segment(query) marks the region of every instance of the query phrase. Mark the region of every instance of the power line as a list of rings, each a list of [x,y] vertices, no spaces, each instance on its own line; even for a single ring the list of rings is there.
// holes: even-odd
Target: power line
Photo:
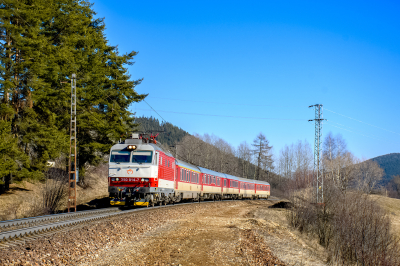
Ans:
[[[264,107],[296,107],[298,106],[290,105],[285,105],[287,106],[281,105],[259,105],[240,103],[219,102],[205,101],[196,100],[188,99],[177,99],[171,98],[161,97],[147,96],[150,98],[168,100],[178,101],[189,102],[205,103],[212,104],[218,104],[243,106]],[[362,121],[333,111],[326,108],[324,108],[325,110],[347,118],[367,125],[395,134],[400,135],[400,133],[395,132],[375,125],[368,123]],[[168,111],[162,111],[165,112],[170,112]],[[236,118],[240,118],[242,117],[238,117]],[[260,118],[255,118],[258,119]]]
[[[370,124],[354,118],[338,113],[333,111],[326,108],[325,109],[325,110],[347,118],[364,124],[380,129],[385,131],[399,135],[400,135],[399,133],[383,128],[375,125]]]
[[[237,103],[219,102],[201,101],[197,100],[185,99],[177,99],[160,97],[148,96],[150,98],[168,100],[179,101],[190,102],[205,103],[212,104],[216,104],[233,105],[244,106],[263,107],[293,107],[293,105],[257,105],[253,104]],[[303,107],[299,105],[298,107]]]
[[[333,127],[343,130],[353,133],[369,138],[381,141],[385,141],[385,142],[393,144],[393,142],[383,139],[381,139],[369,136],[355,131],[353,131],[343,128],[336,126],[328,122],[325,122],[325,124],[327,124]],[[395,143],[400,144],[399,142],[395,142]]]
[[[281,118],[270,118],[254,117],[250,117],[232,116],[226,115],[208,114],[194,113],[180,112],[170,111],[158,110],[158,112],[172,113],[181,114],[191,115],[204,116],[223,117],[233,118],[252,119],[271,120],[280,120],[303,121],[307,121],[307,119],[299,119]],[[152,111],[148,109],[142,109],[138,108],[140,109],[135,109],[137,110],[148,111]],[[158,115],[157,111],[152,108],[154,112],[155,111]]]
[[[334,124],[344,127],[345,127],[352,130],[358,130],[355,128],[351,127],[338,123],[334,122],[331,120],[328,121],[335,123]],[[377,138],[378,138],[380,137],[372,134],[369,135]],[[347,130],[347,131],[355,133],[358,133],[356,132],[355,132]],[[345,130],[347,129],[342,129]]]

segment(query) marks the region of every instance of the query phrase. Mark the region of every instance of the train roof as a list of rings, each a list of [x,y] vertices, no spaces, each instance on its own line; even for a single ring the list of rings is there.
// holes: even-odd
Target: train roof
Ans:
[[[176,164],[177,165],[181,167],[183,167],[194,171],[201,172],[201,170],[196,166],[183,161],[175,158]]]
[[[234,180],[240,181],[241,178],[231,175],[227,174],[223,174],[227,177],[226,178]]]
[[[199,166],[198,168],[200,169],[202,173],[210,175],[212,175],[220,177],[225,177],[225,174],[223,173],[218,172],[208,169],[204,168]]]
[[[256,184],[269,185],[271,185],[268,182],[259,180],[250,179],[242,178],[238,178],[238,180],[240,180],[242,182],[252,183]]]

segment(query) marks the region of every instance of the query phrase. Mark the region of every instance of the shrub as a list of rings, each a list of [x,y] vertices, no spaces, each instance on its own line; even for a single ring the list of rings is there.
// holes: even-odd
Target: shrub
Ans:
[[[332,264],[343,265],[400,265],[400,252],[399,241],[391,232],[391,223],[390,218],[386,212],[375,202],[368,195],[357,192],[342,193],[333,186],[328,186],[325,190],[324,199],[325,203],[318,205],[313,203],[312,196],[305,196],[313,193],[305,193],[293,192],[291,197],[294,204],[293,208],[288,214],[288,219],[290,224],[301,232],[314,235],[319,238],[319,243],[329,251],[329,259]]]

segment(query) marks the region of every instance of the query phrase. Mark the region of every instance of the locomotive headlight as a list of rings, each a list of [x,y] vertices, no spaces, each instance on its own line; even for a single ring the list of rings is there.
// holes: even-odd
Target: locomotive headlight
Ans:
[[[144,182],[146,180],[143,178],[141,178],[141,181]]]
[[[134,150],[138,147],[135,145],[129,145],[128,148],[128,150]]]
[[[117,181],[119,181],[119,178],[114,179]]]

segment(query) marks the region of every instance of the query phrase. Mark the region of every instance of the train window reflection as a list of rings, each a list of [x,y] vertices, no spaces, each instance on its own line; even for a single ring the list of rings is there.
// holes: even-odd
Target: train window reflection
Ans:
[[[152,161],[152,151],[135,151],[137,152],[132,152],[132,162],[143,163],[151,163]]]
[[[110,162],[119,163],[128,163],[130,160],[130,152],[128,151],[112,151],[111,153]]]

